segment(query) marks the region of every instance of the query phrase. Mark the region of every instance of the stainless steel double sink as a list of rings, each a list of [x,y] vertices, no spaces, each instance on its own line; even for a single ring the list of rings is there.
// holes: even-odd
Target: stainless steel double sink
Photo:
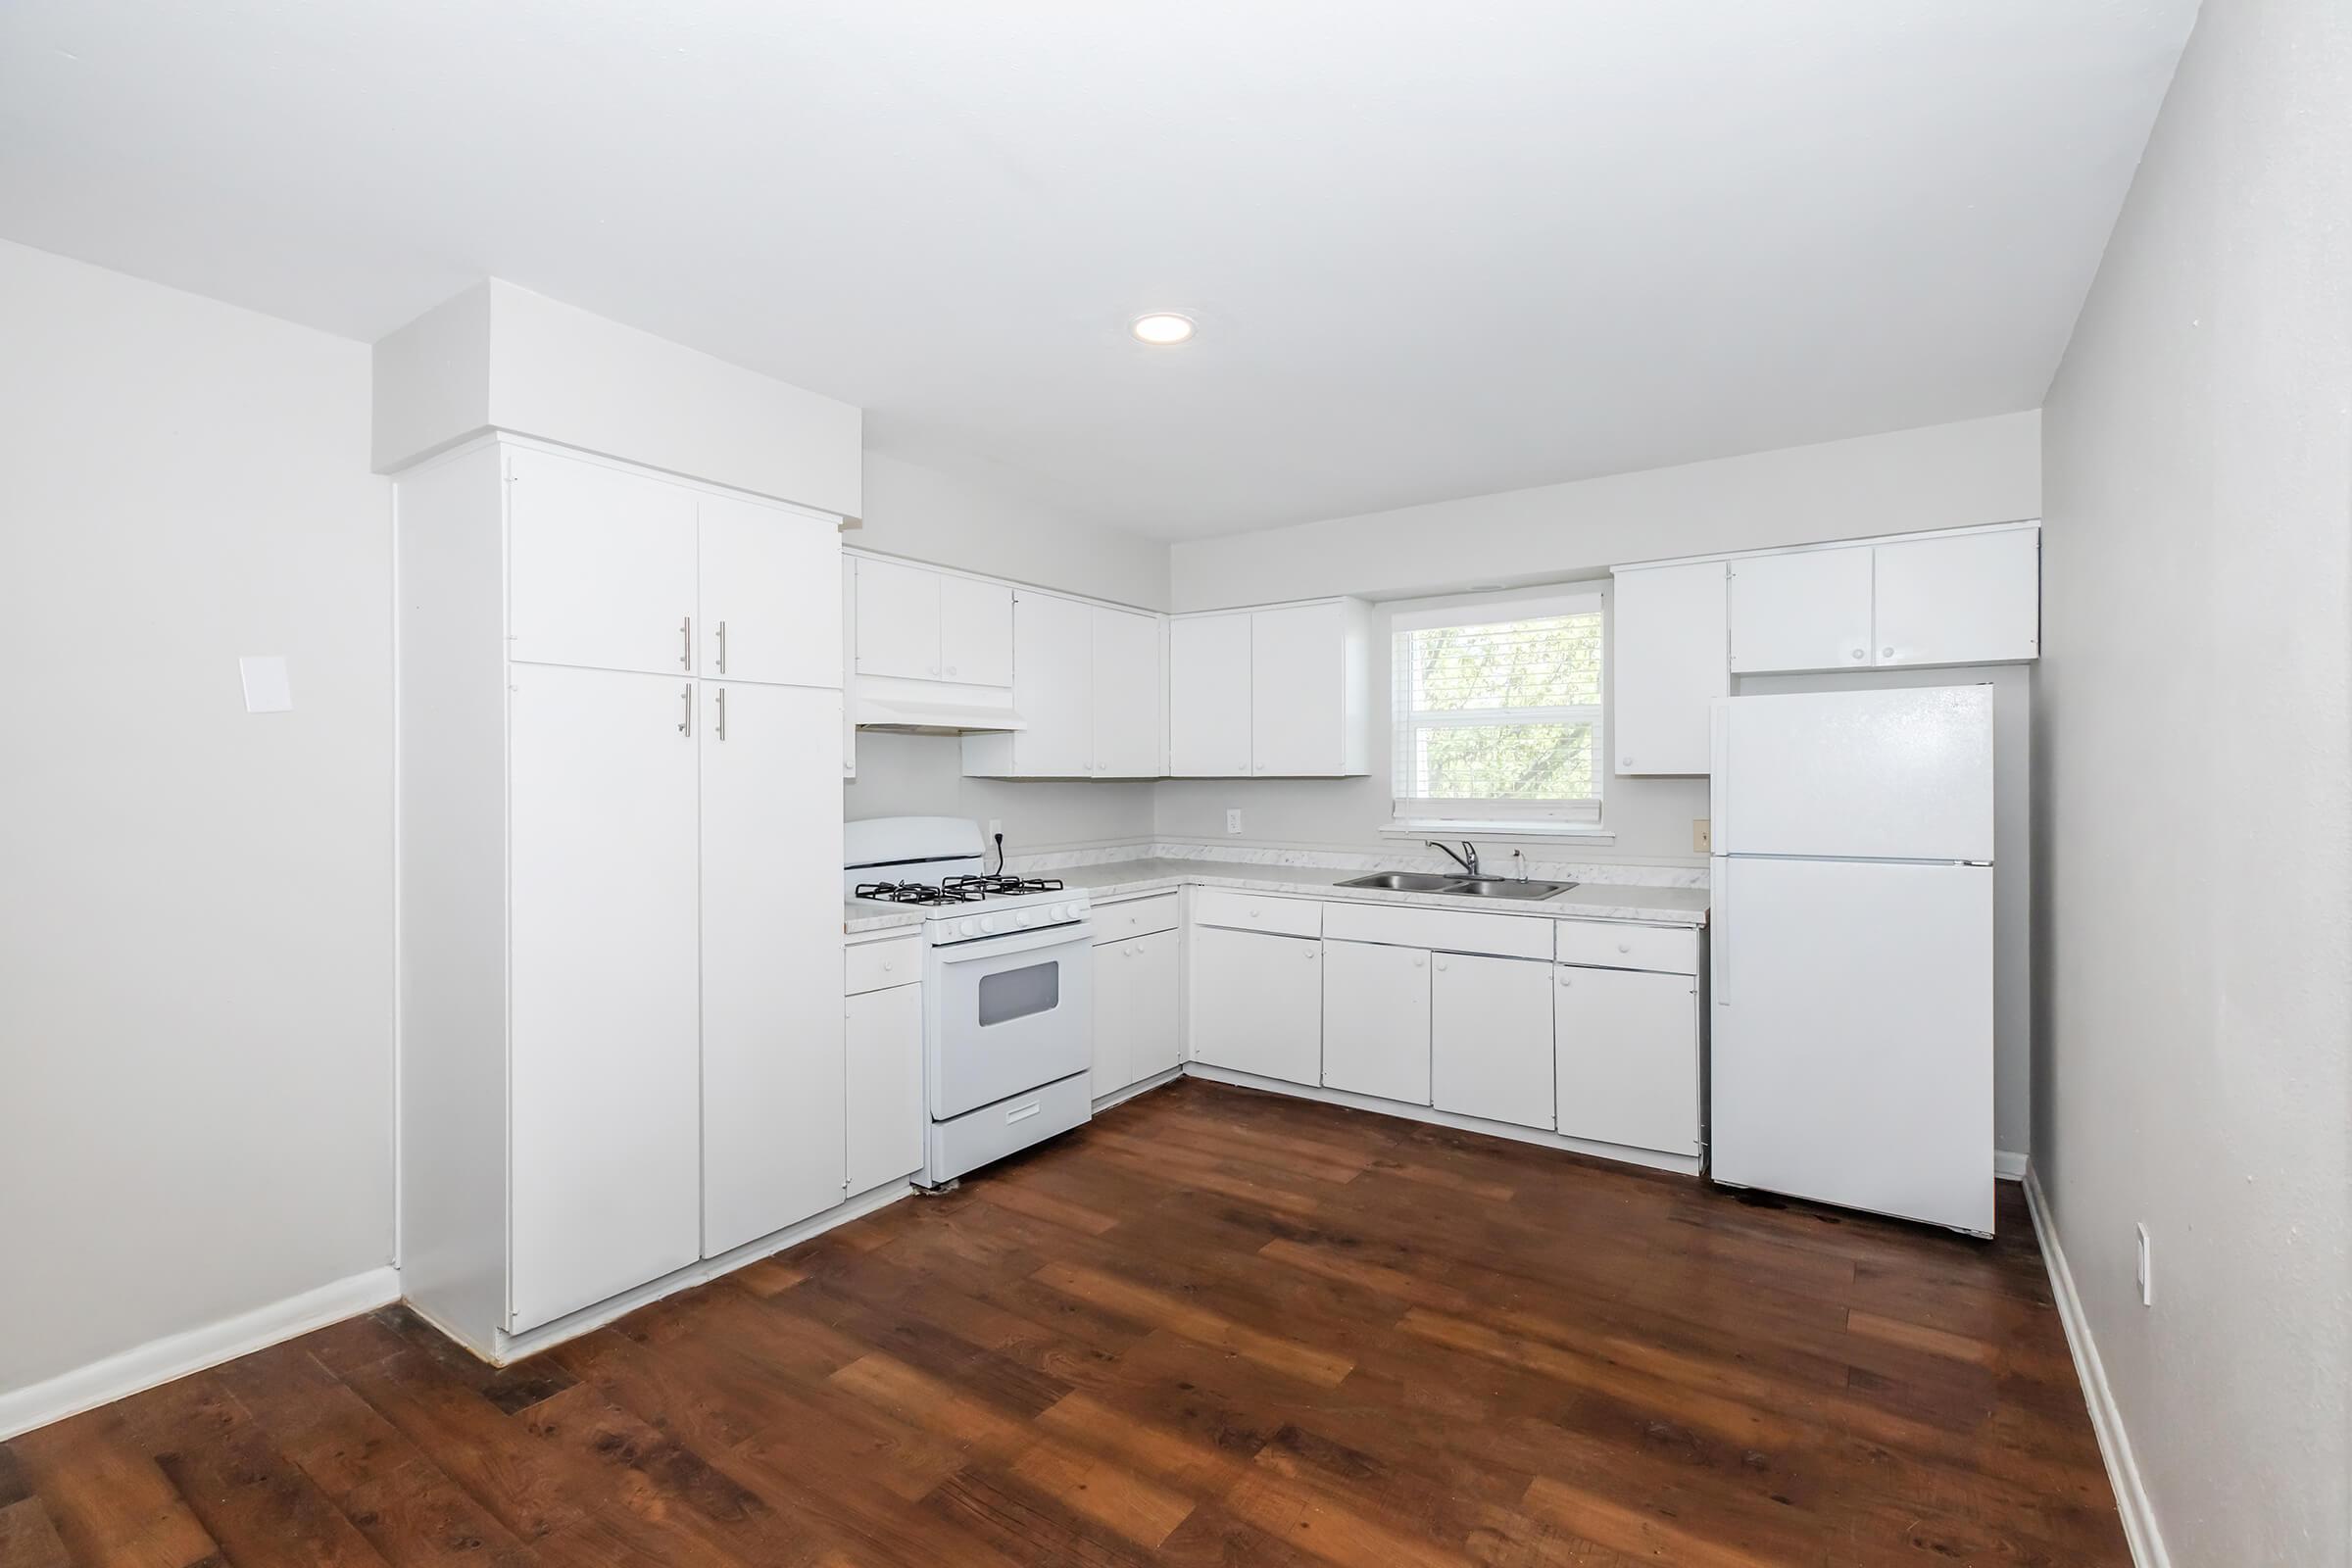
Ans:
[[[1337,887],[1375,889],[1513,900],[1542,900],[1577,886],[1574,882],[1469,876],[1464,875],[1392,871],[1375,873],[1335,883]]]

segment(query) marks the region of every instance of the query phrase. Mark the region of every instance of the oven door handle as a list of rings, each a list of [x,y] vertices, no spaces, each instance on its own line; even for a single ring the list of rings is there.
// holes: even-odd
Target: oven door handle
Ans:
[[[979,936],[934,948],[943,963],[972,962],[1053,947],[1078,944],[1091,945],[1094,933],[1091,922],[1081,921],[1036,929]]]

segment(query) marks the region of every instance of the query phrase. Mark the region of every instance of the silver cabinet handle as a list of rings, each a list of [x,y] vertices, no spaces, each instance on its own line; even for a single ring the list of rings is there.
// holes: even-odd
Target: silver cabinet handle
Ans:
[[[727,690],[722,686],[716,692],[716,717],[715,738],[723,743],[727,737]]]
[[[680,659],[681,668],[692,670],[692,647],[691,614],[681,620],[681,633],[682,645]]]
[[[717,644],[716,666],[717,672],[723,675],[727,672],[727,623],[722,619],[716,623],[716,640]]]
[[[680,734],[691,738],[695,689],[693,683],[689,682],[682,687],[682,716],[677,728]]]

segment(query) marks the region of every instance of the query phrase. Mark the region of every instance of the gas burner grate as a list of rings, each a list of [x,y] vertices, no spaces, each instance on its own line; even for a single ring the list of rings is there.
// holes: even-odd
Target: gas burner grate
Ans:
[[[971,893],[979,896],[1049,893],[1064,891],[1064,884],[1060,879],[1029,878],[1001,874],[988,874],[948,878],[943,885],[946,891],[960,893]]]
[[[984,892],[967,890],[957,885],[962,879],[953,879],[946,887],[915,883],[900,883],[882,882],[858,885],[854,893],[858,899],[916,906],[946,906],[982,902],[985,896]]]

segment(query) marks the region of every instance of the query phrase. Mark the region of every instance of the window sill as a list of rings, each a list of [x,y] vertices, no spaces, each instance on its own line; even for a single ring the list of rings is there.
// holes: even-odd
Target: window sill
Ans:
[[[1383,835],[1444,840],[1510,838],[1564,840],[1599,844],[1614,843],[1615,833],[1601,824],[1517,820],[1492,821],[1462,820],[1399,820],[1378,829]]]

